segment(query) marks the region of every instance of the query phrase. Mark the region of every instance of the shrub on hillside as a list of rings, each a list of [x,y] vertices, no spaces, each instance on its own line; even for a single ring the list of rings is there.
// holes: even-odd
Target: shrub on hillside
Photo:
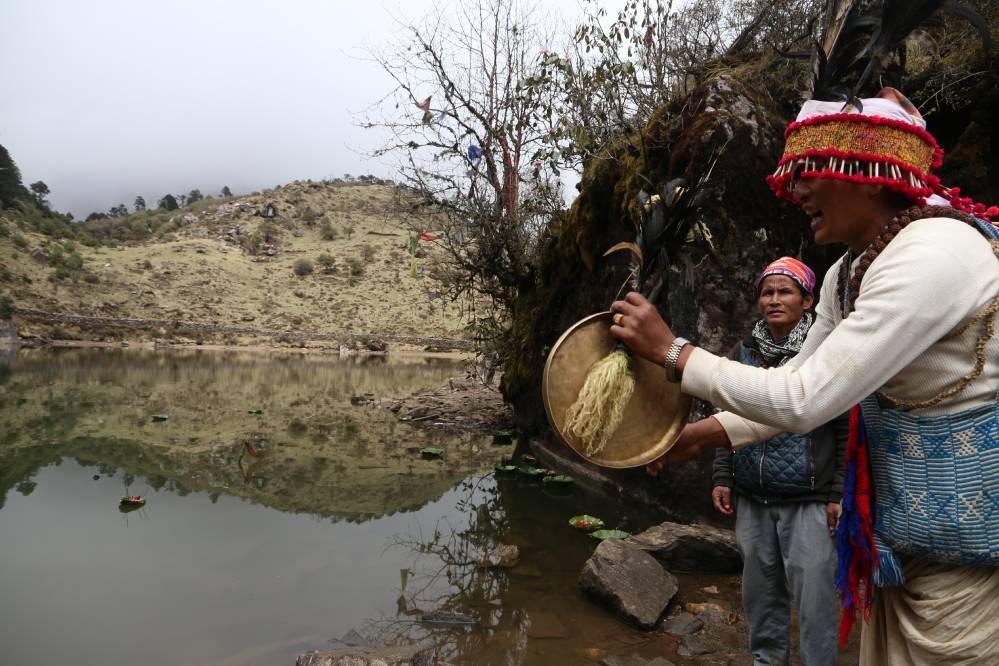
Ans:
[[[297,276],[304,276],[312,273],[314,269],[313,263],[307,259],[300,259],[294,262],[293,270]]]
[[[301,221],[308,226],[312,226],[319,217],[318,213],[310,207],[306,207],[300,216]]]
[[[373,262],[375,255],[375,249],[369,244],[365,243],[361,248],[361,255],[363,260],[367,263]]]
[[[325,252],[317,257],[316,262],[318,264],[324,269],[324,272],[328,273],[332,272],[335,262],[335,258]]]
[[[11,319],[13,312],[13,301],[9,296],[5,295],[0,298],[0,320],[7,320]]]
[[[336,240],[338,234],[336,230],[329,221],[324,221],[320,228],[320,232],[322,240],[327,241],[331,241]]]
[[[362,275],[364,271],[363,265],[357,259],[353,259],[349,261],[350,275],[356,277]]]
[[[13,238],[13,242],[16,248],[23,250],[28,247],[29,243],[26,237],[19,233],[16,233]]]
[[[262,242],[262,238],[261,234],[257,232],[253,232],[253,233],[245,235],[240,238],[240,245],[244,251],[251,255],[257,255],[260,251]]]

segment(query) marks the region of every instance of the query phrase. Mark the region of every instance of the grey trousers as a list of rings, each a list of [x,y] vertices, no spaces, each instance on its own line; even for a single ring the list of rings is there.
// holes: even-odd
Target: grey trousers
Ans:
[[[804,666],[835,665],[837,647],[839,608],[834,582],[836,562],[834,543],[829,533],[824,503],[812,502],[766,505],[739,496],[737,500],[736,536],[744,561],[742,584],[743,602],[749,629],[749,648],[756,666],[783,665],[789,663],[790,602],[793,597],[800,624],[800,652]]]

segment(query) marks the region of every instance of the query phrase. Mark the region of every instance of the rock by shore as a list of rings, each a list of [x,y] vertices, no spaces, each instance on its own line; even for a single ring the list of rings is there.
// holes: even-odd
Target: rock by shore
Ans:
[[[653,629],[678,590],[677,579],[662,567],[651,555],[618,539],[607,539],[601,543],[584,566],[580,578],[580,585],[585,593],[607,606],[618,615],[645,629]]]
[[[299,656],[295,666],[435,666],[435,649],[429,646],[415,645],[413,646],[385,647],[348,647],[327,651],[307,653]]]

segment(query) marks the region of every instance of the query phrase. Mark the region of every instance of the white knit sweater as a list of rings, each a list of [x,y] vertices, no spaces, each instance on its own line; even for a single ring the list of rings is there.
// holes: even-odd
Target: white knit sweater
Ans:
[[[683,370],[682,391],[730,411],[716,414],[735,449],[786,431],[805,433],[841,414],[862,399],[882,388],[895,397],[911,400],[929,399],[973,369],[975,342],[982,328],[977,323],[961,333],[960,329],[999,294],[999,264],[983,234],[963,222],[947,218],[930,218],[909,223],[870,266],[862,281],[855,311],[842,320],[836,292],[840,260],[827,272],[820,294],[816,320],[799,354],[782,368],[755,368],[722,358],[697,347],[690,355]],[[915,414],[951,413],[995,399],[999,385],[999,331],[987,345],[985,371],[957,396]]]

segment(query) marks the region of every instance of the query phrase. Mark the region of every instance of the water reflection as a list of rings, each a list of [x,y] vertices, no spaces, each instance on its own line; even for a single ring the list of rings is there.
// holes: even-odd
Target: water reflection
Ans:
[[[483,448],[472,436],[413,430],[384,412],[350,405],[351,396],[403,394],[439,385],[462,369],[458,362],[422,359],[372,363],[370,359],[330,360],[298,357],[200,353],[174,354],[96,350],[28,351],[17,358],[0,393],[0,507],[9,488],[28,482],[37,469],[66,456],[111,473],[120,468],[130,475],[148,477],[155,489],[165,488],[180,493],[199,490],[236,495],[282,510],[356,521],[417,508],[436,498],[471,471],[484,466]],[[447,464],[422,460],[407,449],[433,445],[448,449]]]
[[[606,497],[577,490],[552,495],[541,484],[518,477],[497,480],[487,471],[512,448],[492,446],[487,436],[418,429],[396,422],[391,414],[349,404],[353,395],[395,395],[440,385],[463,368],[452,362],[391,362],[374,364],[323,359],[232,354],[163,354],[133,351],[75,350],[19,353],[0,385],[0,617],[0,644],[11,663],[50,662],[226,665],[292,664],[297,653],[330,646],[329,640],[355,629],[377,641],[416,640],[437,644],[440,658],[456,664],[578,665],[585,650],[663,651],[650,638],[623,625],[582,597],[575,580],[595,541],[567,527],[567,517],[583,512],[602,516],[612,527],[635,531],[647,525]],[[521,559],[512,569],[490,569],[475,564],[500,544],[518,545]],[[126,493],[145,494],[149,503],[138,511],[121,513],[117,501]],[[423,460],[417,452],[427,445],[445,449],[443,460]],[[430,624],[417,621],[428,611],[446,621]]]

